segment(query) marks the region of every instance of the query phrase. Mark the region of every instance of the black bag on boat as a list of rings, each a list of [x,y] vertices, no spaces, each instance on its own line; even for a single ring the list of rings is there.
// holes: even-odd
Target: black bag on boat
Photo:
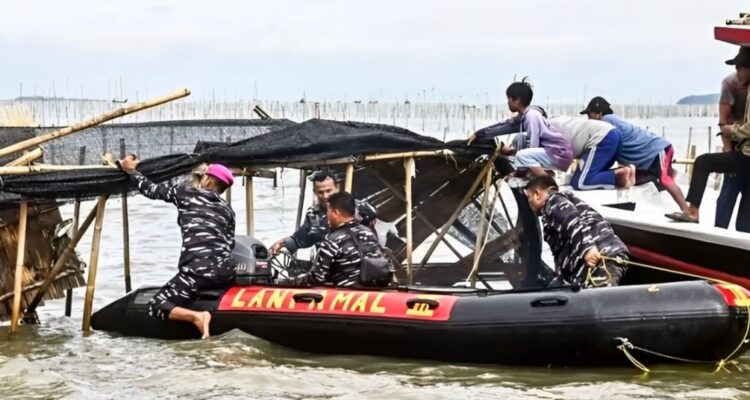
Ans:
[[[393,275],[393,269],[390,262],[382,253],[382,248],[379,256],[368,256],[364,253],[355,232],[351,236],[360,255],[361,261],[359,279],[360,285],[367,287],[381,287],[388,286],[392,279]]]

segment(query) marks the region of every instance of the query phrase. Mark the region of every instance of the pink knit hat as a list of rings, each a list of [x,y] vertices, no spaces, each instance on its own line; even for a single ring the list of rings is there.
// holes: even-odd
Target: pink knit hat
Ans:
[[[232,172],[225,166],[220,164],[210,164],[206,170],[206,174],[211,176],[217,179],[221,182],[228,186],[232,185],[234,180]]]

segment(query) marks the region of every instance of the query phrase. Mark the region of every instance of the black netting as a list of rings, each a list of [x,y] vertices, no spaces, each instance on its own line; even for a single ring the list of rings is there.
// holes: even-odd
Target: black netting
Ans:
[[[233,167],[263,167],[301,162],[321,161],[347,157],[358,157],[366,154],[450,149],[458,156],[474,157],[493,151],[491,146],[467,146],[462,140],[447,143],[400,128],[385,125],[319,120],[311,120],[300,124],[260,122],[268,132],[229,144],[224,144],[222,140],[208,135],[200,136],[204,139],[194,147],[196,153],[184,154],[174,154],[150,158],[143,157],[139,169],[152,180],[159,182],[187,173],[194,166],[202,162],[220,162]],[[2,192],[20,194],[32,197],[43,197],[63,199],[120,193],[126,188],[127,178],[123,172],[116,170],[71,170],[73,171],[39,173],[27,175],[3,176]],[[153,129],[154,124],[127,124],[129,128],[126,134],[132,138],[141,135],[140,129]],[[77,157],[74,144],[70,144],[66,151]],[[168,129],[177,130],[191,125],[176,124]],[[156,145],[143,147],[161,148],[152,152],[163,151],[164,145]],[[120,140],[116,133],[110,140]]]

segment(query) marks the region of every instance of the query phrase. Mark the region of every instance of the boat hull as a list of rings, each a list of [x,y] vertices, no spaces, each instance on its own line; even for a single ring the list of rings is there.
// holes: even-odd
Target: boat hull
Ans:
[[[316,353],[339,354],[359,354],[428,359],[457,362],[527,365],[620,365],[629,362],[618,346],[622,338],[639,347],[685,359],[716,361],[727,357],[743,338],[747,327],[747,293],[736,287],[745,298],[733,306],[715,286],[702,282],[680,282],[667,284],[572,291],[568,289],[542,292],[491,294],[478,292],[341,290],[330,288],[297,289],[254,286],[235,286],[225,291],[208,292],[187,307],[212,312],[212,335],[236,329],[287,347]],[[198,338],[198,331],[191,325],[151,319],[146,314],[146,303],[157,289],[139,289],[95,313],[92,320],[92,328],[127,335],[169,339]],[[636,351],[636,356],[646,362],[667,362],[671,360]]]

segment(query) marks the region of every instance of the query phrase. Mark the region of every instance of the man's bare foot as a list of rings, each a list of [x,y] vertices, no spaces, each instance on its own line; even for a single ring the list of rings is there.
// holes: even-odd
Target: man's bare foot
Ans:
[[[211,315],[208,311],[198,312],[194,323],[199,330],[201,334],[201,339],[207,339],[210,335],[209,327],[211,320]]]
[[[621,167],[614,170],[615,175],[616,187],[626,189],[630,186],[628,186],[630,178],[629,177],[630,172],[629,168],[625,167]]]
[[[627,188],[629,188],[635,185],[636,183],[636,166],[631,164],[626,166],[628,169],[629,174],[628,175],[628,184]]]

